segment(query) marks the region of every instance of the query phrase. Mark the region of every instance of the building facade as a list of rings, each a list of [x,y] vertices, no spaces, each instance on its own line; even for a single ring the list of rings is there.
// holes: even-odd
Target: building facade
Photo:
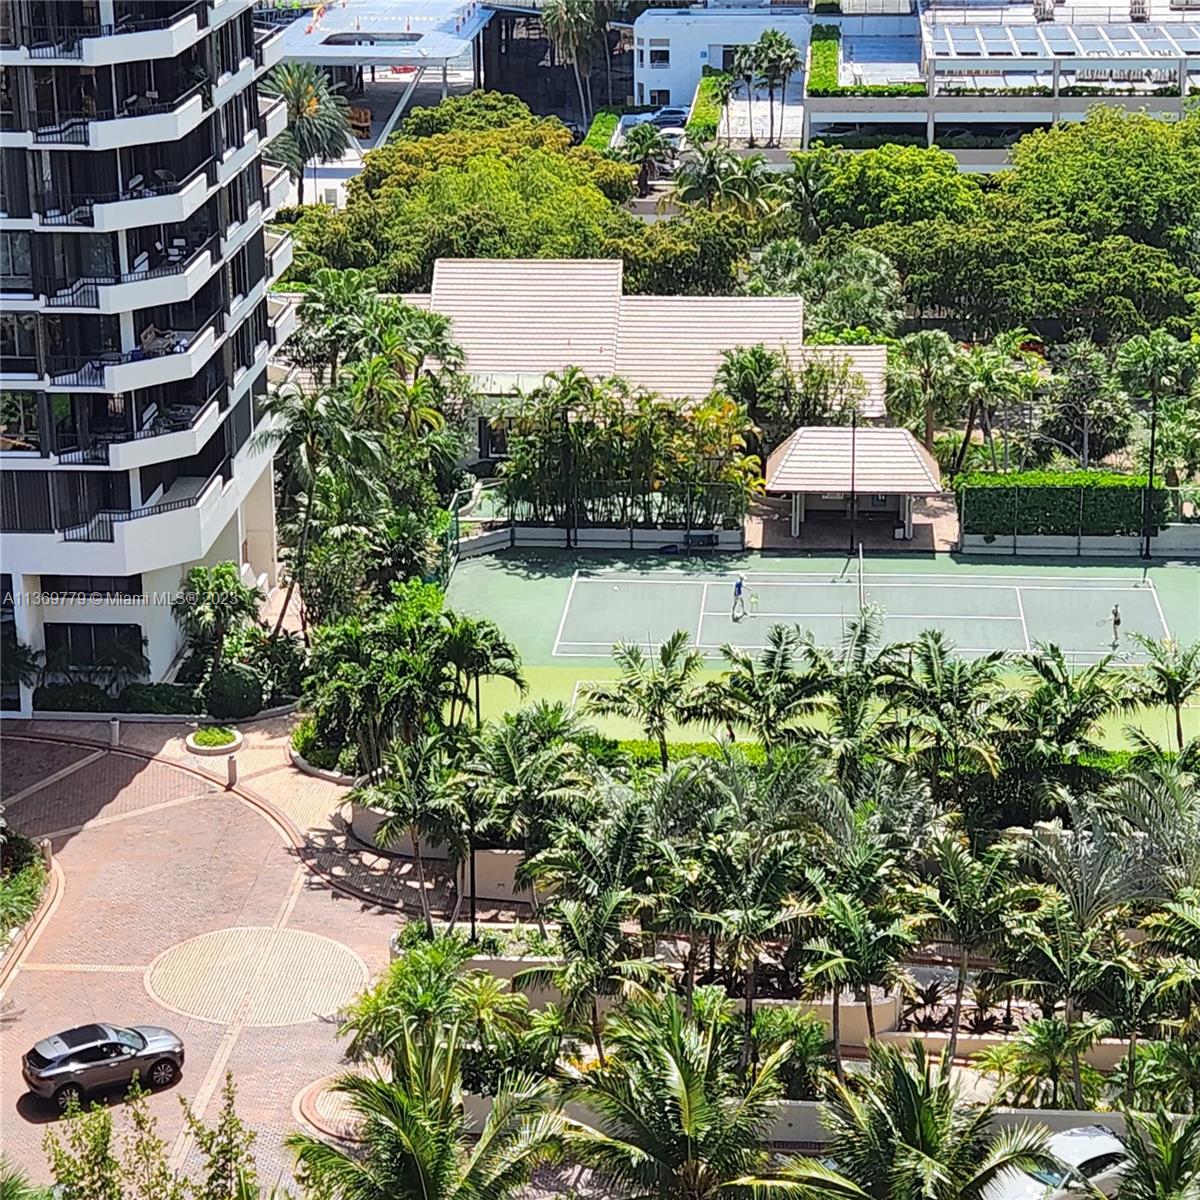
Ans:
[[[256,442],[270,356],[294,328],[295,309],[268,297],[269,285],[291,262],[291,237],[270,233],[265,224],[289,190],[286,169],[263,162],[265,149],[287,124],[284,103],[259,96],[258,81],[280,58],[281,31],[256,28],[250,0],[0,0],[0,606],[0,635],[44,654],[46,663],[81,671],[145,652],[151,680],[164,677],[181,645],[170,605],[189,566],[233,560],[248,580],[274,584],[276,559],[271,454]],[[29,713],[32,689],[6,673],[0,712]]]

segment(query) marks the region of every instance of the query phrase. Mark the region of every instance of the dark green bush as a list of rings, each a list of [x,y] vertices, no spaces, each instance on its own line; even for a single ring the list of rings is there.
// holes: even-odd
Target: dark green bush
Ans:
[[[119,712],[117,700],[96,684],[79,682],[38,686],[34,691],[32,701],[34,710],[78,712]]]
[[[963,475],[954,481],[963,533],[990,536],[1076,536],[1133,536],[1142,532],[1142,508],[1146,477],[1103,471],[1052,472],[1048,471],[1029,471],[1004,475],[982,472]],[[1168,493],[1156,488],[1152,500],[1151,526],[1157,528],[1166,523]]]
[[[39,851],[29,838],[8,830],[3,841],[3,852],[0,856],[0,935],[23,925],[35,912],[43,894],[47,876],[45,864]]]
[[[314,717],[310,714],[303,717],[293,730],[291,740],[292,748],[311,765],[322,770],[334,771],[339,769],[339,761],[340,749],[335,746],[329,746],[323,740]]]
[[[116,704],[121,712],[170,715],[174,714],[195,714],[203,711],[203,706],[196,702],[193,688],[181,683],[136,683],[128,686],[121,692]]]
[[[209,691],[208,710],[211,716],[219,718],[238,719],[252,716],[261,710],[263,702],[263,686],[261,677],[252,669],[242,664],[226,664],[214,672]]]

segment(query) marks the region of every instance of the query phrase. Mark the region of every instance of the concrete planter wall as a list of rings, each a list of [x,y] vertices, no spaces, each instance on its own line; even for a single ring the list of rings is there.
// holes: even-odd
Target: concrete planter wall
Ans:
[[[1100,1071],[1110,1072],[1123,1063],[1128,1051],[1128,1042],[1121,1039],[1105,1039],[1094,1046],[1083,1055],[1085,1061]],[[931,1054],[938,1054],[948,1047],[949,1036],[948,1032],[884,1031],[880,1027],[878,1040],[904,1046],[917,1042],[923,1044]],[[956,1053],[960,1056],[970,1056],[1007,1043],[1015,1039],[999,1035],[971,1035],[960,1032],[957,1043]]]
[[[961,539],[961,553],[996,555],[1114,557],[1138,557],[1143,539],[1136,536],[1099,537],[1095,536],[1028,536],[964,534]],[[1168,526],[1151,539],[1151,556],[1200,556],[1200,524],[1180,524]]]
[[[199,756],[223,756],[235,753],[241,748],[244,742],[244,736],[236,730],[231,730],[233,737],[228,743],[216,746],[198,744],[195,740],[195,733],[189,733],[185,739],[185,746],[189,753]]]
[[[568,544],[567,530],[552,526],[518,526],[513,528],[487,530],[461,539],[458,548],[460,558],[508,547],[545,547],[566,548]],[[574,544],[581,548],[594,549],[655,549],[668,544],[684,544],[686,531],[663,529],[613,529],[581,528],[574,533]],[[740,530],[692,531],[711,532],[717,535],[717,549],[739,550],[744,548],[744,532]]]
[[[839,1005],[841,1043],[845,1046],[858,1046],[867,1044],[869,1034],[865,1004],[844,996]],[[791,999],[761,998],[755,1000],[755,1009],[777,1007],[798,1009],[812,1014],[821,1020],[828,1032],[832,1033],[832,1004],[831,1000],[813,1001]],[[876,1029],[880,1041],[898,1027],[901,1011],[901,997],[897,994],[876,1001],[874,1006]],[[744,1000],[738,999],[735,1003],[739,1011],[744,1009]]]
[[[346,786],[354,786],[356,778],[339,772],[319,768],[310,763],[289,744],[288,749],[289,758],[293,766],[301,772],[320,779]]]

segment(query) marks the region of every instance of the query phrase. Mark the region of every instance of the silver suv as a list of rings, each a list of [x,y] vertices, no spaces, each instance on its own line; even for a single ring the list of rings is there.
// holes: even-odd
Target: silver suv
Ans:
[[[22,1059],[22,1074],[29,1089],[36,1097],[53,1102],[61,1110],[65,1110],[72,1099],[80,1102],[85,1091],[127,1086],[135,1076],[148,1088],[168,1087],[177,1077],[184,1063],[184,1047],[181,1039],[171,1031],[158,1026],[137,1026],[126,1028],[104,1024],[88,1024],[40,1040]]]

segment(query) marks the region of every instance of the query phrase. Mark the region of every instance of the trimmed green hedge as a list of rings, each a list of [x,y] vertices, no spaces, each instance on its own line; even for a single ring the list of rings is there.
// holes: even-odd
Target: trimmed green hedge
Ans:
[[[193,687],[177,683],[134,683],[125,688],[119,696],[117,703],[121,711],[127,712],[168,715],[173,714],[200,714],[203,710],[203,705],[195,700]]]
[[[959,476],[954,482],[963,533],[987,536],[1136,536],[1142,532],[1142,508],[1146,477],[1106,471],[1053,472],[1029,471],[1007,475],[979,472]],[[1166,523],[1168,495],[1160,488],[1153,492],[1151,522],[1157,528]]]
[[[620,120],[620,113],[614,109],[601,109],[596,112],[582,144],[587,147],[602,152],[608,150]]]
[[[840,52],[840,29],[835,25],[814,25],[811,32],[809,72],[806,84],[806,94],[810,97],[924,97],[927,93],[925,83],[880,84],[876,85],[840,85],[839,78]]]
[[[694,145],[714,141],[717,137],[722,114],[722,108],[717,95],[721,80],[730,78],[727,74],[707,68],[697,87],[690,115],[685,128],[690,143]]]
[[[219,726],[212,726],[197,729],[192,737],[195,744],[202,747],[213,748],[232,744],[236,739],[236,735],[232,730]]]
[[[731,746],[724,746],[711,742],[668,742],[668,757],[673,762],[695,756],[723,760],[729,752],[741,756],[752,765],[762,765],[765,761],[765,755],[761,745],[756,742],[736,742]],[[651,740],[620,740],[618,747],[620,753],[627,756],[634,765],[658,767],[660,761],[658,743]]]

